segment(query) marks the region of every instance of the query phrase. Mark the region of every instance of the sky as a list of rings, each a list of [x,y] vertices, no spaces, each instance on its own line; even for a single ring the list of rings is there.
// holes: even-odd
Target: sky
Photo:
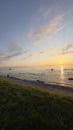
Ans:
[[[16,66],[20,67],[29,66],[56,66],[61,64],[68,65],[73,65],[73,0],[0,0],[0,66]]]

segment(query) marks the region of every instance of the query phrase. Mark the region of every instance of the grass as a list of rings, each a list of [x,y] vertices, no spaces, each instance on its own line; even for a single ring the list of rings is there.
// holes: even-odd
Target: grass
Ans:
[[[73,130],[73,97],[68,95],[53,93],[45,91],[45,93],[43,90],[37,89],[30,87],[17,85],[7,81],[3,79],[0,79],[0,130]]]

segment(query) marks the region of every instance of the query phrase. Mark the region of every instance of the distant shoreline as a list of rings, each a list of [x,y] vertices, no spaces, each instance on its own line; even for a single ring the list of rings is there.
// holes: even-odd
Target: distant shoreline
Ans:
[[[59,84],[47,84],[43,82],[45,81],[42,81],[38,80],[34,81],[23,79],[16,78],[14,77],[0,76],[0,78],[2,78],[17,84],[19,84],[28,86],[44,89],[42,90],[46,90],[56,92],[63,92],[67,94],[73,95],[73,88],[72,87],[67,85],[67,86]]]

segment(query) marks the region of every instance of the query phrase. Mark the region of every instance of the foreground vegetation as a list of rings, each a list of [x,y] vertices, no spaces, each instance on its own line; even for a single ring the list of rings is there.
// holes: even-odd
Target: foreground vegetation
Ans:
[[[14,84],[2,79],[0,79],[0,130],[73,130],[73,97],[60,94],[52,93],[37,89],[35,89],[31,87],[23,86],[21,86]]]

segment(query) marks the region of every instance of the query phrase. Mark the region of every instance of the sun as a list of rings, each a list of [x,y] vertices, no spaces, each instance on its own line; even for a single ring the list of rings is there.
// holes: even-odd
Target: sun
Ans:
[[[60,61],[60,65],[63,65],[65,63],[62,61]]]

